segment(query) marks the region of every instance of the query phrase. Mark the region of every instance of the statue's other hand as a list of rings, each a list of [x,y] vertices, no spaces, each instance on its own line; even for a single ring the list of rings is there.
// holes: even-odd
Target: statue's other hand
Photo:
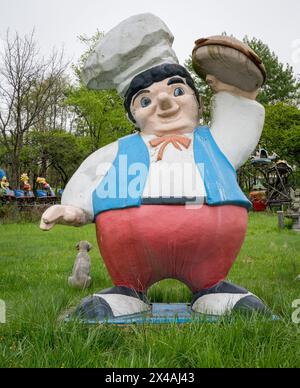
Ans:
[[[256,98],[260,88],[265,84],[267,76],[266,69],[261,59],[255,51],[247,44],[232,37],[220,35],[197,40],[192,56],[192,61],[195,72],[199,75],[201,79],[206,80],[211,87],[216,92],[220,92],[224,91],[253,100]]]
[[[57,224],[62,224],[72,226],[80,226],[84,225],[88,222],[86,213],[82,209],[71,206],[55,205],[46,210],[41,219],[40,228],[45,231],[49,231]]]
[[[222,92],[226,92],[254,100],[255,100],[260,90],[260,88],[252,92],[248,92],[238,88],[238,87],[228,84],[225,83],[219,80],[219,79],[212,75],[207,75],[206,79],[207,83],[210,87],[215,93]]]

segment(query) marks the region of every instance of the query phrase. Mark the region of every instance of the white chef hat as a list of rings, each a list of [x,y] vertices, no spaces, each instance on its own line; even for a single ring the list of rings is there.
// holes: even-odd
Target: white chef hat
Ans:
[[[136,76],[152,68],[165,64],[178,64],[178,59],[172,47],[174,36],[163,21],[153,14],[147,13],[130,17],[109,32],[104,36],[96,47],[94,52],[89,56],[82,72],[82,79],[88,88],[97,90],[112,89],[116,89],[121,96],[125,96],[132,81]]]

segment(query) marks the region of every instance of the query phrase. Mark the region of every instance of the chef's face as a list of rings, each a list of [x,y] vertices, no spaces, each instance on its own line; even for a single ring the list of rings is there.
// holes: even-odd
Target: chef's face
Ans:
[[[141,90],[133,97],[131,105],[131,111],[136,121],[137,125],[144,134],[154,134],[160,136],[168,134],[188,133],[193,132],[199,123],[200,113],[199,104],[194,92],[186,83],[185,79],[178,76],[175,76],[153,84],[145,90]]]

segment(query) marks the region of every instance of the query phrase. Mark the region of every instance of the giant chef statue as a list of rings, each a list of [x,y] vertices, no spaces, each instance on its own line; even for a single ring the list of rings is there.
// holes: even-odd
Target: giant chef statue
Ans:
[[[48,209],[42,218],[41,228],[48,231],[57,223],[79,226],[95,222],[100,251],[114,284],[113,288],[101,292],[83,300],[75,312],[81,317],[99,320],[147,312],[151,307],[147,299],[147,290],[155,283],[163,279],[176,279],[186,284],[193,293],[191,308],[196,313],[222,315],[238,310],[268,311],[261,300],[243,288],[229,283],[225,280],[240,251],[246,234],[248,214],[251,204],[237,184],[236,170],[244,164],[257,145],[264,125],[264,108],[254,100],[265,79],[265,70],[260,60],[252,50],[235,39],[223,37],[213,37],[197,41],[193,54],[194,67],[198,74],[207,81],[215,93],[212,109],[211,128],[200,126],[201,103],[192,78],[185,68],[180,66],[172,48],[173,36],[165,24],[151,13],[130,17],[105,35],[87,61],[81,77],[91,89],[116,89],[124,98],[129,119],[136,125],[136,133],[98,150],[82,164],[65,189],[61,205]]]

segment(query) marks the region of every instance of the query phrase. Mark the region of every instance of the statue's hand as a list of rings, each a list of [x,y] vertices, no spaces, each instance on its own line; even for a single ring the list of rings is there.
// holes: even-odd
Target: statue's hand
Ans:
[[[40,228],[45,231],[49,231],[57,224],[62,224],[72,226],[83,226],[89,222],[88,216],[82,209],[71,206],[55,205],[46,210],[41,219]]]
[[[260,90],[260,88],[252,92],[248,92],[238,88],[232,85],[224,83],[216,78],[215,76],[211,75],[207,75],[206,80],[208,84],[215,93],[222,92],[226,92],[254,100],[255,100]]]

